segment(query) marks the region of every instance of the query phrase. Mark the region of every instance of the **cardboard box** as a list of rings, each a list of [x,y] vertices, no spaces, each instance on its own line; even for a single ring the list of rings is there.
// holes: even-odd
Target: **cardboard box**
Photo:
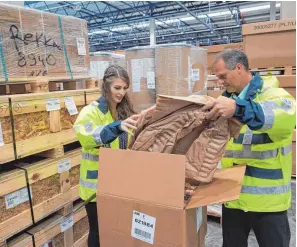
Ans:
[[[99,88],[101,91],[101,86],[103,81],[103,77],[106,70],[109,66],[114,65],[118,65],[124,68],[125,69],[126,67],[125,56],[123,55],[106,52],[97,52],[93,53],[93,56],[90,56],[90,68],[91,77],[98,80],[99,82]]]
[[[214,75],[208,75],[207,80],[207,95],[213,97],[213,98],[217,98],[224,92],[225,88],[221,85],[218,82],[218,78]]]
[[[242,42],[238,43],[235,43],[218,45],[206,46],[201,47],[207,50],[207,65],[209,70],[212,70],[212,66],[215,59],[218,54],[226,49],[236,49],[243,50],[243,43]]]
[[[88,38],[87,21],[69,16],[61,16],[36,10],[10,5],[0,4],[0,21],[1,25],[0,29],[1,37],[0,49],[3,51],[0,55],[2,62],[2,66],[0,66],[0,82],[16,82],[34,80],[42,78],[59,79],[74,79],[89,76],[89,55]]]
[[[156,100],[156,89],[155,66],[155,51],[153,47],[143,47],[137,47],[125,50],[127,65],[127,69],[130,79],[131,83],[130,90],[129,94],[135,111],[139,112],[150,107],[155,104]]]
[[[156,92],[161,95],[180,96],[188,96],[197,93],[205,88],[207,79],[207,51],[204,49],[185,44],[169,44],[167,45],[160,45],[156,46],[155,50],[156,72]]]
[[[249,64],[250,68],[264,68],[275,67],[296,66],[296,19],[286,19],[282,20],[263,22],[243,25],[242,29],[244,48],[244,50],[247,55],[249,59]]]
[[[201,184],[196,190],[190,200],[185,202],[184,198],[185,178],[185,156],[150,152],[106,149],[102,149],[100,155],[100,162],[97,199],[100,237],[101,246],[112,247],[116,246],[127,247],[135,246],[140,247],[154,246],[159,247],[203,247],[205,242],[198,237],[202,229],[200,225],[199,212],[200,208],[210,204],[219,203],[238,199],[245,170],[244,165],[216,172],[212,184]]]

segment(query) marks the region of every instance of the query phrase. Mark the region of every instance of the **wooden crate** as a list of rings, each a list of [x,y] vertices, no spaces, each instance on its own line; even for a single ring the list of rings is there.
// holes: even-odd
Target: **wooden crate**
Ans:
[[[34,94],[16,95],[10,96],[12,105],[13,123],[16,146],[16,157],[20,158],[34,154],[70,143],[77,141],[75,133],[73,129],[73,125],[78,115],[70,115],[65,105],[65,97],[70,97],[74,102],[79,112],[85,104],[85,96],[83,90],[78,90],[76,91],[54,92],[49,94],[47,93]],[[60,101],[61,110],[48,111],[46,110],[47,106],[47,101],[51,100]]]
[[[88,89],[90,90],[85,90],[86,96],[86,105],[87,105],[93,102],[94,101],[96,101],[101,95],[101,94],[99,89]]]
[[[63,79],[75,79],[84,76],[88,76],[90,60],[89,62],[89,55],[87,21],[70,16],[61,16],[50,13],[46,13],[36,10],[10,5],[0,4],[1,40],[0,46],[3,51],[0,55],[2,62],[2,66],[0,66],[0,81],[5,82],[17,82],[40,78]],[[83,55],[78,48],[78,44],[85,50]]]
[[[30,229],[25,233],[8,242],[7,247],[33,247],[32,242],[32,237],[28,233],[34,236],[35,246],[41,246],[46,243],[53,244],[49,246],[62,247],[87,247],[86,243],[88,231],[88,221],[86,211],[84,207],[76,212],[70,215],[66,216],[60,215],[57,213],[53,215],[48,219],[38,224],[34,227]],[[64,231],[61,226],[64,220],[70,216],[74,226],[68,225],[68,229]],[[80,207],[79,203],[76,207]]]
[[[241,42],[239,43],[235,43],[218,45],[206,46],[200,47],[206,49],[207,49],[207,56],[208,70],[208,74],[213,74],[212,68],[213,62],[214,62],[217,55],[221,52],[227,49],[236,49],[243,50],[243,43]]]
[[[12,130],[10,114],[9,103],[9,98],[5,96],[0,96],[0,164],[2,164],[11,161],[15,159],[14,152],[13,143]]]
[[[256,23],[248,24],[243,25],[242,29],[243,41],[244,50],[247,55],[249,59],[249,64],[250,68],[264,68],[275,67],[296,66],[296,19],[287,19],[283,20],[280,20]]]
[[[34,218],[36,222],[70,203],[78,198],[79,168],[81,157],[81,148],[65,153],[62,157],[53,159],[49,158],[45,159],[38,158],[32,161],[32,157],[25,159],[20,163],[15,163],[28,171],[28,178],[32,193],[32,202]],[[12,201],[10,198],[18,192],[22,191],[23,195],[28,193],[25,174],[24,170],[15,169],[6,173],[0,174],[0,242],[33,224],[28,196],[24,199],[22,203],[11,208],[7,208],[6,204]],[[64,166],[68,166],[71,170],[58,173],[58,167]],[[23,164],[26,160],[27,164]]]

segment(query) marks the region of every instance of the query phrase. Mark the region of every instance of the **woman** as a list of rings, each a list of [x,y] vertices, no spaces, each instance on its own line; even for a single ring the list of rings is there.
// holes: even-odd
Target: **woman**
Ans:
[[[115,149],[126,149],[128,144],[128,133],[132,134],[129,129],[136,129],[137,120],[139,116],[135,115],[127,94],[127,91],[130,85],[130,81],[127,72],[120,66],[113,65],[106,69],[103,79],[102,88],[102,96],[97,100],[82,109],[74,125],[75,132],[82,146],[82,158],[80,170],[79,196],[85,201],[91,198],[96,192],[97,186],[99,154],[101,147],[109,147]],[[88,247],[96,247],[100,246],[99,241],[99,236],[97,216],[96,197],[90,203],[86,204],[86,209],[90,227],[88,241]]]

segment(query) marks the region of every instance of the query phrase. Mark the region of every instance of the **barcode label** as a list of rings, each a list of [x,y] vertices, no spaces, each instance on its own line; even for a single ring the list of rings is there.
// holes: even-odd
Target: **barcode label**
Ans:
[[[64,232],[73,226],[74,222],[73,219],[73,215],[72,215],[68,217],[66,217],[64,218],[60,225],[61,229],[61,232]]]
[[[198,69],[192,69],[192,81],[199,81],[200,77],[200,70]]]
[[[58,98],[52,98],[50,99],[46,99],[46,111],[50,111],[59,110],[61,109],[60,103],[60,99]]]
[[[4,146],[4,140],[2,128],[1,121],[0,122],[0,146]]]
[[[65,105],[70,115],[74,115],[78,114],[77,108],[74,101],[73,97],[66,97],[64,98],[65,104]]]
[[[147,239],[151,239],[151,234],[149,233],[136,228],[135,229],[135,234],[136,234]]]
[[[17,206],[24,202],[29,201],[29,196],[28,192],[27,187],[26,187],[12,193],[6,195],[5,197],[6,209],[9,209]],[[33,199],[32,191],[31,187],[30,186],[31,196]]]
[[[147,71],[147,88],[150,89],[155,89],[155,72],[153,71]]]
[[[78,55],[86,55],[86,48],[85,39],[83,38],[76,38],[77,42]]]
[[[132,219],[132,223],[131,236],[137,239],[141,240],[150,244],[153,244],[154,240],[155,226],[156,222],[156,218],[153,217],[134,210],[133,213]]]
[[[64,160],[60,162],[57,164],[58,168],[58,173],[63,173],[61,172],[69,171],[71,168],[71,160],[69,159],[65,159],[67,160]]]

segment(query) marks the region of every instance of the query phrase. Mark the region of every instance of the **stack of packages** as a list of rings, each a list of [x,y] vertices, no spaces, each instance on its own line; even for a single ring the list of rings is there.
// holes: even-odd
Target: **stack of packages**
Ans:
[[[138,112],[147,108],[155,104],[157,94],[180,96],[187,96],[193,94],[206,94],[207,64],[207,55],[206,50],[186,44],[170,44],[168,45],[162,45],[142,47],[137,47],[126,50],[127,70],[132,82],[131,95],[135,110]]]
[[[111,65],[118,65],[124,68],[126,67],[125,60],[125,56],[123,55],[106,52],[95,52],[90,58],[91,77],[94,79],[98,80],[99,84],[99,88],[101,88],[102,83],[105,70]]]
[[[87,32],[87,22],[77,18],[66,16],[61,16],[15,6],[0,4],[0,57],[1,61],[0,72],[0,81],[5,82],[15,82],[31,80],[42,77],[47,77],[59,79],[73,79],[89,76],[88,30]]]

